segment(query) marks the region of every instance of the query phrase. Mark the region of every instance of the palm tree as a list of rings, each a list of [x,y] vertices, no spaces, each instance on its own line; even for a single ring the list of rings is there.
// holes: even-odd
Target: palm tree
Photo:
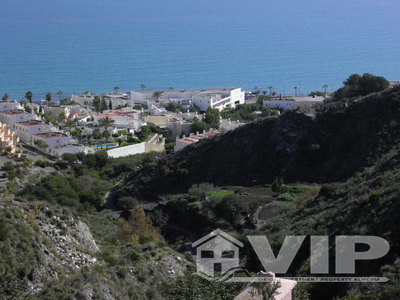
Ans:
[[[327,90],[328,86],[329,85],[325,84],[322,86],[324,89],[324,96],[325,98],[327,94]]]
[[[140,87],[142,91],[146,88],[146,85],[145,84],[141,84],[141,86]]]
[[[102,117],[104,118],[99,119],[98,124],[103,127],[107,130],[115,121],[109,117]]]
[[[2,96],[2,101],[8,101],[9,97],[9,95],[10,94],[6,93]]]
[[[63,91],[59,90],[57,93],[57,94],[59,97],[59,102],[61,100],[61,96],[63,93]]]
[[[272,92],[273,86],[268,86],[267,88],[269,89],[270,93],[271,96],[272,94]]]
[[[102,132],[102,138],[103,136],[106,140],[106,144],[108,144],[108,140],[110,136],[110,132],[106,129]]]
[[[115,85],[114,90],[117,95],[119,89],[121,88],[117,86],[116,87]]]
[[[30,103],[32,103],[33,93],[31,91],[27,91],[29,92],[26,92],[25,97],[29,102]]]
[[[99,128],[95,128],[97,129],[94,129],[92,133],[93,137],[93,138],[97,140],[101,138],[101,132]]]
[[[294,88],[295,92],[295,96],[297,96],[297,92],[299,88],[296,86]]]
[[[153,93],[153,97],[159,99],[161,96],[163,92],[161,91],[157,91]]]
[[[46,94],[46,100],[49,104],[52,100],[52,95],[50,92]]]

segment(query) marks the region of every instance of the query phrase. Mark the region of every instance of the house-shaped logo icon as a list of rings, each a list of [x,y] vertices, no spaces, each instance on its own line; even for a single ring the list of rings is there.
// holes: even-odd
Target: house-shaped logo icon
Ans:
[[[197,272],[213,278],[216,274],[223,275],[234,269],[239,267],[239,247],[243,247],[243,243],[237,240],[228,234],[219,229],[217,229],[193,243],[191,247],[196,248],[197,257],[196,260],[197,268]]]

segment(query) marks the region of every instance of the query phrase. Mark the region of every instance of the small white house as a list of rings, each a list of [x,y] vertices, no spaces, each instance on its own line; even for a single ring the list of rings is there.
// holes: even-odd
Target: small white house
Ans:
[[[220,111],[226,108],[235,108],[237,105],[245,103],[245,96],[243,91],[239,87],[234,89],[229,89],[225,92],[210,92],[208,91],[202,92],[192,98],[192,104],[199,108],[202,111],[206,111],[210,107],[214,109],[218,109]]]
[[[31,143],[32,135],[37,134],[49,132],[51,130],[51,126],[39,120],[30,120],[32,121],[28,121],[17,123],[15,125],[15,132],[22,142],[29,143]]]
[[[62,147],[67,145],[71,142],[72,138],[65,134],[60,132],[47,132],[49,133],[44,133],[32,135],[32,144],[40,149],[40,148],[42,148],[35,144],[36,141],[40,141],[46,144],[48,146],[43,149],[40,150],[50,153],[50,148]]]
[[[178,119],[176,118],[169,118],[167,122],[167,127],[171,135],[171,136],[175,137],[177,136],[186,135],[190,134],[191,128],[193,124],[192,122]]]
[[[34,115],[23,110],[8,110],[10,111],[6,111],[0,112],[0,122],[7,124],[10,130],[14,131],[15,129],[15,124],[21,122],[29,121],[34,119]]]
[[[24,108],[19,104],[21,103],[15,102],[0,102],[0,112],[8,111],[13,110],[21,110]]]

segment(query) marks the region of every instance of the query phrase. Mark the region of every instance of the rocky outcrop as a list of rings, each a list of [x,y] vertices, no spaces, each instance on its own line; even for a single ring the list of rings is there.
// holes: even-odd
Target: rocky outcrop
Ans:
[[[30,290],[33,292],[37,291],[46,283],[51,280],[58,278],[60,273],[67,274],[88,266],[92,266],[98,262],[94,255],[100,251],[87,225],[81,221],[71,217],[63,221],[58,215],[46,216],[46,210],[35,219],[35,222],[39,228],[38,232],[43,243],[37,245],[43,253],[43,262],[36,267],[32,271],[28,276]]]

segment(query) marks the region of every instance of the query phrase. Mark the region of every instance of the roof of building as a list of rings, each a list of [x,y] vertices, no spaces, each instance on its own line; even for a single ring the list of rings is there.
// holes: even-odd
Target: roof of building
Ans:
[[[185,137],[181,139],[177,139],[177,141],[178,141],[189,144],[198,142],[199,141],[202,139],[212,136],[214,136],[220,133],[220,131],[216,130],[214,130],[214,131],[202,133],[203,134],[192,135],[188,137]]]
[[[220,236],[232,243],[237,245],[238,246],[243,247],[243,243],[242,243],[233,237],[223,231],[219,229],[216,229],[207,235],[192,243],[192,247],[196,247],[217,236]]]
[[[60,132],[50,132],[46,133],[37,134],[34,136],[40,137],[46,139],[50,138],[54,138],[69,137],[65,134]]]
[[[39,120],[32,120],[28,121],[22,122],[17,123],[17,125],[30,126],[41,125],[45,125],[45,123],[43,121]]]
[[[26,111],[22,110],[11,110],[7,111],[1,112],[2,113],[10,115],[26,114],[29,114]]]

